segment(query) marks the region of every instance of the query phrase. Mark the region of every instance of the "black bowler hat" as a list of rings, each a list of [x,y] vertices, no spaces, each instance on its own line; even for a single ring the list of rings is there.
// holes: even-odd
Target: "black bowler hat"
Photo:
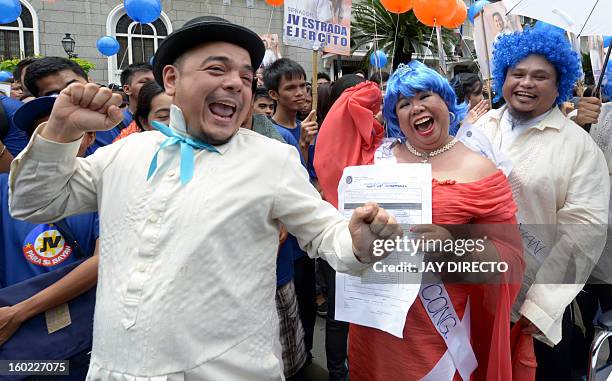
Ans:
[[[162,72],[164,67],[173,63],[181,55],[192,48],[207,42],[228,42],[239,46],[248,51],[251,59],[251,64],[255,70],[259,67],[263,59],[265,52],[265,48],[262,40],[256,33],[245,27],[231,23],[224,19],[213,16],[201,16],[188,21],[182,27],[175,31],[165,38],[154,55],[153,68],[153,73],[156,80],[162,87],[164,86]]]

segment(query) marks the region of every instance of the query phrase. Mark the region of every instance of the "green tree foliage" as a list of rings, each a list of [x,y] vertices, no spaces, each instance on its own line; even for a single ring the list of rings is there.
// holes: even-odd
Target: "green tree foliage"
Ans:
[[[379,0],[360,0],[353,4],[353,19],[351,25],[351,45],[353,51],[369,43],[373,43],[366,56],[368,64],[370,55],[376,48],[374,41],[378,41],[378,49],[386,52],[390,60],[394,55],[393,70],[401,63],[409,62],[413,57],[414,53],[422,52],[427,46],[436,55],[438,51],[437,38],[434,30],[418,21],[412,10],[399,15],[387,11]],[[442,39],[445,52],[450,52],[451,46],[458,44],[458,40],[450,30],[442,28]],[[394,39],[395,41],[395,52],[393,53]],[[427,45],[431,36],[431,45]],[[397,27],[397,39],[395,39],[396,32]]]
[[[0,61],[0,71],[5,71],[12,72],[21,59],[18,58],[8,59],[9,60]],[[82,58],[70,58],[74,61],[84,70],[86,74],[89,74],[89,71],[95,68],[94,64],[87,60]],[[37,56],[37,58],[41,58],[41,56]]]

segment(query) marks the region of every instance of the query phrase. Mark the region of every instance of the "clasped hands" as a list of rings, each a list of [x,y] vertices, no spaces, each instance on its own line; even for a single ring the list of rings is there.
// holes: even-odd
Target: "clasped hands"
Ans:
[[[349,229],[353,242],[353,249],[355,254],[360,261],[364,263],[372,263],[383,259],[392,252],[385,250],[384,254],[377,256],[373,254],[373,246],[375,240],[393,240],[398,237],[402,237],[403,233],[400,226],[395,218],[384,209],[380,207],[375,203],[370,202],[355,210],[349,222]],[[445,228],[439,225],[429,224],[415,225],[410,232],[419,234],[422,239],[429,240],[439,240],[443,241],[453,239],[452,234]]]

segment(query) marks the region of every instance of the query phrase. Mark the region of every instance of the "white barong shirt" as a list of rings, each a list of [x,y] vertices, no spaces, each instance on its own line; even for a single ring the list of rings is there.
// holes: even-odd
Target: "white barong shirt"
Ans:
[[[517,218],[521,226],[527,266],[523,286],[513,310],[513,320],[518,319],[519,314],[525,316],[539,328],[546,337],[537,337],[551,346],[556,344],[562,339],[561,324],[564,311],[582,288],[602,252],[606,239],[610,185],[606,161],[601,151],[586,132],[567,117],[556,107],[542,120],[521,133],[504,150],[500,150],[504,136],[500,124],[507,106],[490,111],[477,122],[476,128],[487,136],[493,146],[511,160],[513,168],[509,178],[515,201],[518,207]]]
[[[98,210],[100,217],[100,260],[89,380],[224,380],[279,380],[283,374],[275,298],[276,280],[275,271],[278,243],[278,226],[281,221],[311,257],[323,256],[338,271],[359,271],[366,267],[355,258],[346,221],[333,206],[321,200],[318,192],[313,188],[294,148],[241,128],[228,143],[216,147],[220,154],[199,150],[195,156],[195,175],[185,186],[179,180],[179,146],[175,145],[159,152],[157,173],[147,182],[147,173],[152,157],[166,137],[157,131],[135,134],[103,148],[87,158],[75,158],[81,141],[62,144],[43,139],[36,131],[27,147],[12,163],[10,177],[10,204],[13,216],[35,222],[51,222],[70,215]],[[171,113],[172,127],[179,132],[186,131],[181,110],[173,106]]]

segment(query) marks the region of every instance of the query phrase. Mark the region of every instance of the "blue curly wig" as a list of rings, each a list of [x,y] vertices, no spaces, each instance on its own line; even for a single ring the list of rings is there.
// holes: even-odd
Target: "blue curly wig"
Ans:
[[[508,69],[514,67],[525,58],[531,55],[541,55],[555,67],[557,74],[557,88],[559,94],[555,101],[557,105],[571,98],[575,82],[582,76],[581,58],[572,49],[564,34],[553,33],[540,29],[528,28],[521,32],[516,32],[500,36],[494,47],[492,64],[493,68],[493,88],[497,95],[496,100],[502,98],[502,90]]]
[[[388,81],[384,100],[383,115],[387,123],[388,136],[393,137],[405,138],[404,134],[400,131],[398,117],[396,111],[396,105],[401,97],[411,98],[418,92],[426,92],[430,91],[439,95],[444,101],[450,112],[450,118],[449,133],[454,136],[459,128],[459,124],[467,114],[469,107],[468,103],[457,104],[457,99],[455,93],[448,80],[435,71],[418,61],[413,60],[406,65],[402,64],[398,68],[393,74]]]

